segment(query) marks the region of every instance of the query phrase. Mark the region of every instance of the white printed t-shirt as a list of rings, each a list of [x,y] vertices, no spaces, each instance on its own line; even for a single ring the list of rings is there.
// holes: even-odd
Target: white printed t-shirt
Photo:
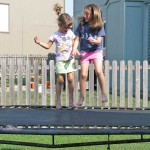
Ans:
[[[72,41],[75,37],[74,33],[70,30],[72,29],[69,29],[66,34],[65,34],[61,32],[57,31],[53,33],[52,34],[49,39],[50,41],[55,42],[56,46],[56,50],[55,48],[56,54],[56,61],[65,61],[70,60],[71,55],[70,57],[70,55],[72,51]]]

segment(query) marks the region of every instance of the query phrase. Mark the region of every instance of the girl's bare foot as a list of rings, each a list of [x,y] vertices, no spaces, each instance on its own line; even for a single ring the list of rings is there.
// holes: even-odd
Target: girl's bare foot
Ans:
[[[83,105],[84,100],[79,100],[77,104],[78,107]]]
[[[74,108],[76,106],[73,104],[69,104],[69,108],[70,107]]]
[[[58,110],[62,108],[61,105],[56,105],[56,109],[58,109]]]
[[[56,107],[56,109],[61,109],[62,108],[61,105],[61,101],[58,101]]]
[[[107,95],[106,94],[102,94],[102,102],[107,102],[108,100]]]
[[[71,110],[75,108],[76,107],[72,104],[71,106],[70,103],[68,109],[72,109]]]
[[[75,109],[75,105],[73,104],[73,100],[69,100],[69,108],[73,109],[74,107]]]

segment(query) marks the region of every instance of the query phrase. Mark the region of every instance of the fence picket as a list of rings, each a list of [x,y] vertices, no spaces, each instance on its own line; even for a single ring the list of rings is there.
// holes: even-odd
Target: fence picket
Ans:
[[[4,106],[6,105],[6,59],[4,59],[6,58],[2,59],[1,64],[1,105]]]
[[[94,65],[92,64],[90,64],[89,69],[89,106],[94,106]]]
[[[55,72],[54,61],[52,60],[51,59],[49,63],[50,69],[50,105],[53,106],[55,105],[55,94],[56,96],[55,91]]]
[[[148,61],[146,60],[144,61],[143,62],[143,106],[144,108],[148,107]]]
[[[23,101],[22,103],[22,60],[20,59],[19,58],[17,62],[18,66],[17,64],[18,68],[17,72],[18,78],[17,77],[18,80],[18,102],[17,103],[18,105],[22,105]]]
[[[67,78],[67,74],[65,74],[65,98],[66,106],[69,106],[69,91]],[[63,104],[63,98],[61,98],[62,102]],[[62,90],[63,92],[63,89]]]
[[[74,76],[74,104],[76,105],[78,101],[78,91],[79,77],[79,69],[78,71],[79,64],[78,66],[79,61],[77,59],[75,62],[75,65],[77,69],[77,71],[75,71]]]
[[[140,61],[136,61],[135,63],[135,67],[136,71],[135,69],[136,77],[135,86],[136,90],[135,88],[136,91],[135,92],[136,104],[136,108],[139,108],[140,106]]]
[[[42,105],[45,106],[47,105],[47,100],[46,102],[47,98],[47,63],[45,59],[42,59],[42,92],[41,90],[42,94]]]
[[[31,91],[30,93],[31,89],[31,71],[30,66],[31,68],[30,61],[28,58],[26,61],[26,105],[31,105]]]
[[[128,61],[128,106],[130,109],[133,105],[133,100],[132,102],[133,96],[133,62],[132,61]]]
[[[113,61],[112,64],[112,107],[117,107],[117,61]]]
[[[121,61],[120,62],[120,107],[125,107],[125,61],[123,60]]]
[[[100,86],[98,81],[98,77],[97,79],[97,96],[96,94],[97,98],[97,106],[100,106],[98,107],[102,106],[102,95]]]
[[[108,60],[106,60],[105,63],[105,73],[106,87],[106,91],[108,98],[108,102],[106,102],[105,106],[108,107],[110,106],[110,102],[109,98],[110,98],[109,92],[110,82],[110,64]]]
[[[34,63],[34,105],[37,106],[38,104],[39,97],[38,96],[38,83],[39,71],[38,66],[38,62],[35,58]]]
[[[14,105],[14,72],[15,74],[14,69],[14,59],[10,58],[9,61],[9,67],[10,65],[9,72],[9,89],[10,101],[10,105]]]

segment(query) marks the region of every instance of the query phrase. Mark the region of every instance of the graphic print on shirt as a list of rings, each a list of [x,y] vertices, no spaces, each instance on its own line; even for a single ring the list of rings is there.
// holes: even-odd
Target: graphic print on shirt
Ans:
[[[62,39],[62,37],[58,38],[58,44],[59,42],[58,47],[58,49],[57,50],[60,55],[61,59],[64,60],[68,60],[68,53],[70,56],[70,54],[72,47],[72,41],[70,37],[69,36],[65,37],[65,35]]]

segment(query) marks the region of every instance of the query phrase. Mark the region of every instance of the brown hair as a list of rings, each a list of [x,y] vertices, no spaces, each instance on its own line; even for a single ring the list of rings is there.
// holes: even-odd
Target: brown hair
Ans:
[[[58,20],[58,25],[60,26],[64,25],[62,26],[70,27],[74,24],[73,23],[72,19],[69,14],[65,13],[64,13],[60,15],[57,20]]]
[[[59,17],[60,13],[61,15],[61,11],[63,7],[59,4],[57,3],[56,3],[53,8],[53,9]]]
[[[58,22],[59,27],[60,26],[64,25],[62,26],[71,27],[73,25],[73,21],[69,14],[65,13],[62,13],[61,15],[61,10],[62,8],[60,4],[56,3],[54,6],[53,10],[55,11],[58,16],[58,20],[57,18]]]
[[[91,30],[92,29],[98,29],[102,27],[104,25],[102,17],[102,12],[100,8],[101,7],[96,6],[98,5],[92,4],[88,4],[90,5],[86,5],[84,8],[84,13],[88,13],[86,14],[92,13],[92,18],[90,22],[89,22]],[[81,23],[84,25],[86,23],[84,17],[82,17]]]

